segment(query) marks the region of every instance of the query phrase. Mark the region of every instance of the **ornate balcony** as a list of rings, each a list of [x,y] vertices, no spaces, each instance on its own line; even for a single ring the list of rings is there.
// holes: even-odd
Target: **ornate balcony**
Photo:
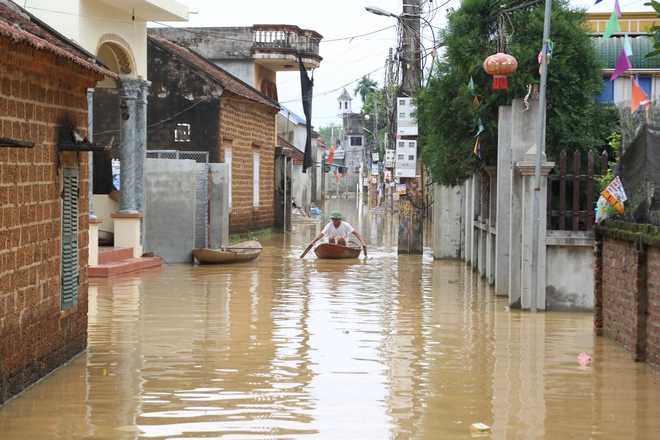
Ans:
[[[278,71],[284,71],[298,69],[298,64],[297,54],[300,53],[304,64],[307,69],[319,68],[322,58],[319,54],[319,44],[323,36],[314,31],[301,29],[292,25],[253,25],[253,51],[255,60],[273,70]]]

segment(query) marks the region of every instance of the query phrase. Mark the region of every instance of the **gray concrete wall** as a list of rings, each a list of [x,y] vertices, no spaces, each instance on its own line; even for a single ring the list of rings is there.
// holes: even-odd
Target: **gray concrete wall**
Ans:
[[[215,164],[210,164],[209,210],[209,247],[215,249],[229,245],[229,193],[230,189],[229,172],[230,174],[229,164]]]
[[[593,232],[548,231],[546,239],[546,311],[569,312],[592,312],[594,308],[594,281],[593,277],[594,263]]]
[[[433,187],[434,194],[433,211],[433,219],[434,259],[460,259],[462,254],[463,216],[463,206],[462,187],[448,187],[435,184]]]
[[[195,210],[196,188],[196,162],[191,160],[147,159],[147,177],[146,181],[147,195],[147,209],[150,215],[146,218],[147,224],[144,250],[159,256],[167,263],[180,263],[193,261],[192,251],[195,244]]]

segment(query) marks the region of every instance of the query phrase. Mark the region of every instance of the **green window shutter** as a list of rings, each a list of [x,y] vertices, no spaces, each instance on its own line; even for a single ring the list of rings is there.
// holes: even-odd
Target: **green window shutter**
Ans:
[[[62,214],[62,243],[61,310],[66,310],[76,306],[78,299],[78,197],[79,193],[78,186],[78,170],[74,168],[63,168]]]

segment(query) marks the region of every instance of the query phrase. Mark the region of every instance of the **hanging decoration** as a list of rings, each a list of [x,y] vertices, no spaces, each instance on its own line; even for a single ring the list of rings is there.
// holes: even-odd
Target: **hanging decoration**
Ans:
[[[485,72],[493,76],[493,90],[500,90],[507,89],[508,85],[507,76],[517,70],[517,61],[513,56],[502,53],[498,53],[487,57],[483,65]]]
[[[516,71],[517,67],[517,60],[511,55],[504,53],[504,42],[506,35],[504,24],[505,13],[500,13],[498,16],[498,53],[487,57],[483,64],[483,67],[487,74],[493,75],[493,90],[506,90],[508,86],[507,74],[508,75]]]

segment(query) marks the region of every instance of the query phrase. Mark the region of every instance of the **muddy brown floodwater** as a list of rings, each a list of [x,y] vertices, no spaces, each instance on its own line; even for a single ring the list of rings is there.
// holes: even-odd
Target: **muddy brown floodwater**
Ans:
[[[367,212],[352,199],[326,201],[325,212],[339,208],[368,242],[368,257],[355,260],[317,260],[312,251],[302,260],[300,254],[323,224],[319,223],[295,224],[292,232],[261,239],[264,250],[256,262],[211,266],[186,264],[164,265],[160,272],[110,279],[91,279],[88,351],[0,408],[0,439],[125,439],[148,438],[295,439],[471,439],[470,424],[483,423],[492,429],[486,439],[660,439],[660,375],[644,363],[634,363],[629,355],[609,341],[593,335],[592,314],[534,313],[506,310],[506,300],[495,296],[491,288],[463,262],[433,261],[430,246],[423,255],[397,255],[397,217]],[[582,367],[577,359],[584,351],[594,360]]]

